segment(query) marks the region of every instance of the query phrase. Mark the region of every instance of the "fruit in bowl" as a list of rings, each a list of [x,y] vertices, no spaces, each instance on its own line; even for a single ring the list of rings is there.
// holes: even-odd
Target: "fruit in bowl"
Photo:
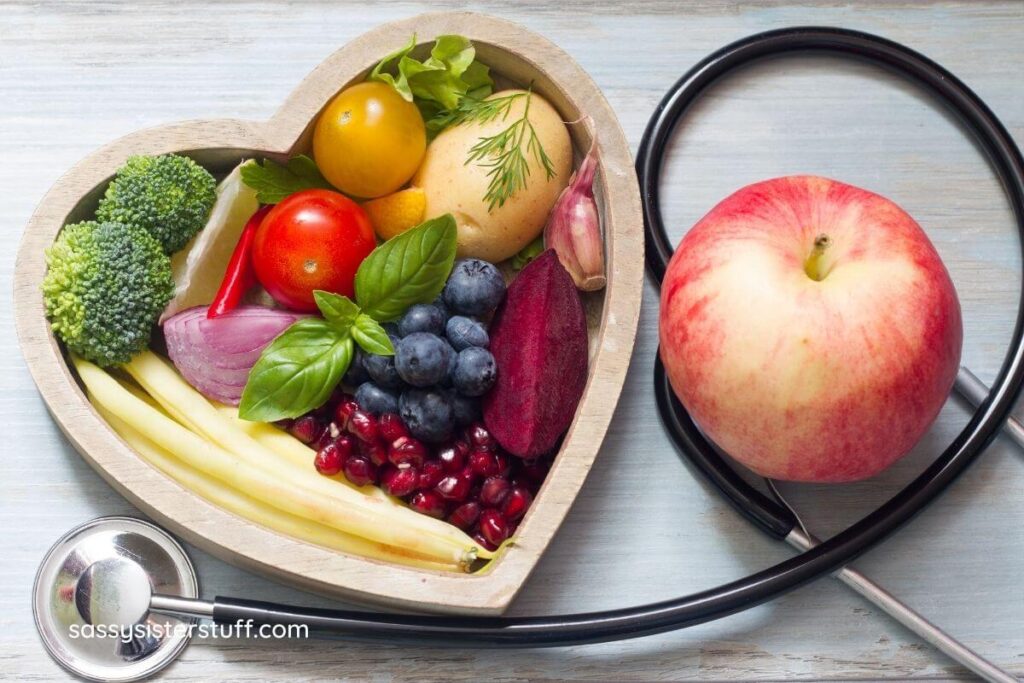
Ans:
[[[670,262],[662,286],[660,317],[661,355],[674,390],[701,429],[732,457],[765,477],[808,482],[846,482],[876,475],[908,452],[925,433],[944,404],[959,365],[962,340],[961,311],[954,286],[936,250],[915,220],[889,199],[843,183],[810,175],[771,179],[742,188],[719,203],[686,234]]]

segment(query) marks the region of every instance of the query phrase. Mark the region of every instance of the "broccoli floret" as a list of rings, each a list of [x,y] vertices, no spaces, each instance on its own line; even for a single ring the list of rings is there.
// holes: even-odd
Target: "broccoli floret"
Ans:
[[[42,284],[46,314],[54,331],[72,351],[103,367],[125,363],[148,345],[152,328],[175,292],[170,260],[154,237],[141,227],[104,222],[84,222],[65,227],[46,254],[48,269]]]
[[[172,154],[158,156],[133,156],[119,169],[99,204],[97,215],[98,221],[134,225],[144,228],[158,240],[167,254],[172,254],[184,247],[204,225],[216,198],[216,182],[212,175],[189,158]]]

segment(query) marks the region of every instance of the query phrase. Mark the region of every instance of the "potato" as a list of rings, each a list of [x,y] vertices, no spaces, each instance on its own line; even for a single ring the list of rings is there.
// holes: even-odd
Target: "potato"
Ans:
[[[528,136],[523,139],[521,148],[530,168],[525,187],[517,191],[501,206],[488,211],[489,202],[484,200],[490,180],[487,167],[478,162],[466,163],[471,148],[482,138],[496,135],[521,118],[528,98],[521,97],[512,102],[508,114],[483,124],[465,123],[446,129],[429,145],[423,162],[411,184],[424,190],[426,197],[425,217],[430,218],[448,213],[454,214],[458,227],[458,258],[474,257],[497,263],[513,256],[537,237],[542,231],[551,208],[569,181],[572,169],[572,146],[568,130],[558,113],[546,100],[534,93],[530,95],[528,117],[544,150],[550,159],[556,175],[549,179],[527,146]],[[526,91],[506,90],[494,94],[489,99]]]

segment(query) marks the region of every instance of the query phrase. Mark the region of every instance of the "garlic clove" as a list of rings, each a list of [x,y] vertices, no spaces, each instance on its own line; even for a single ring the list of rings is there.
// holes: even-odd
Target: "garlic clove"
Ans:
[[[595,291],[605,288],[604,247],[600,229],[600,218],[593,192],[593,185],[597,164],[596,138],[585,159],[557,200],[549,216],[544,233],[545,246],[555,250],[562,264],[571,275],[578,289],[585,291]]]

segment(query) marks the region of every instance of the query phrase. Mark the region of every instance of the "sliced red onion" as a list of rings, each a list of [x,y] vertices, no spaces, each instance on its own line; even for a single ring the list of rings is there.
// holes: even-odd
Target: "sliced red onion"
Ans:
[[[163,329],[170,358],[186,381],[208,398],[230,405],[238,405],[250,372],[265,347],[276,337],[294,322],[306,316],[285,310],[258,306],[243,306],[210,320],[206,316],[207,306],[198,306],[179,313],[164,322]]]

